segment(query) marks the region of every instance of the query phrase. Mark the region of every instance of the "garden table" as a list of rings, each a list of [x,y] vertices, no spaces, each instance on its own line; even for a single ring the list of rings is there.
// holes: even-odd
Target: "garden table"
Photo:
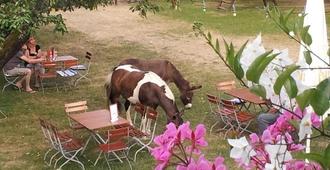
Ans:
[[[109,110],[103,109],[102,110],[98,110],[92,111],[76,114],[69,114],[68,116],[73,120],[79,123],[86,128],[90,132],[92,137],[100,144],[103,143],[107,143],[99,133],[99,131],[103,131],[118,125],[118,126],[130,123],[125,119],[119,116],[117,121],[113,122],[110,121],[110,114]],[[86,142],[86,146],[87,144],[89,142]]]
[[[248,88],[233,88],[235,89],[224,90],[223,92],[228,95],[238,98],[241,102],[242,103],[243,103],[241,108],[240,109],[243,107],[248,110],[249,110],[251,104],[255,104],[260,106],[261,109],[263,104],[264,105],[268,106],[268,105],[267,101],[263,99],[255,94],[251,92],[250,91]],[[246,106],[244,102],[249,102],[248,106]]]
[[[91,137],[93,137],[95,141],[99,144],[104,144],[108,142],[99,134],[99,131],[103,131],[114,127],[114,126],[118,126],[126,124],[129,124],[129,121],[119,116],[118,115],[118,120],[114,122],[111,122],[110,113],[110,111],[105,109],[101,109],[103,110],[98,110],[92,111],[76,114],[69,114],[68,116],[75,121],[79,123],[83,126],[89,131],[91,135],[87,141],[82,151],[80,152],[82,153],[84,152],[89,142]],[[94,164],[95,166],[97,162],[99,158],[99,157],[95,160]],[[117,158],[119,156],[114,153]]]

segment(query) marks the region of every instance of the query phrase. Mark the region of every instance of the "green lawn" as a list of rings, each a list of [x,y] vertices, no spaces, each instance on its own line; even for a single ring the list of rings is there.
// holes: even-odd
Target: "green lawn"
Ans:
[[[105,77],[109,72],[121,59],[133,56],[141,58],[145,58],[145,56],[160,56],[153,51],[146,49],[138,44],[134,44],[127,42],[121,42],[121,44],[111,44],[111,42],[102,42],[92,41],[87,37],[81,33],[72,31],[64,36],[57,34],[53,34],[49,28],[39,30],[37,38],[44,47],[50,47],[51,44],[56,44],[55,48],[59,50],[59,55],[64,54],[71,54],[82,59],[86,51],[93,52],[93,58],[90,76],[92,83],[88,83],[88,81],[83,81],[75,88],[66,91],[62,87],[58,93],[55,89],[46,89],[44,96],[41,91],[35,94],[30,94],[23,92],[19,92],[11,88],[7,88],[5,92],[0,95],[0,109],[8,115],[8,119],[2,120],[0,122],[1,127],[0,132],[0,169],[50,169],[43,163],[42,156],[47,151],[48,146],[43,139],[40,127],[38,121],[39,117],[48,119],[63,129],[68,129],[68,121],[65,115],[64,108],[64,103],[72,102],[80,100],[88,100],[88,105],[90,110],[107,108],[105,95],[103,87]],[[191,122],[193,126],[202,123],[209,127],[213,121],[211,116],[208,113],[208,106],[204,98],[204,94],[214,88],[213,83],[206,83],[228,78],[228,75],[220,75],[215,74],[211,75],[209,71],[201,72],[197,70],[191,69],[189,63],[173,61],[184,74],[187,79],[197,84],[202,84],[204,88],[195,94],[193,104],[195,107],[184,114],[184,120]],[[218,145],[226,140],[215,134],[208,136],[210,146],[205,150],[209,151],[206,157],[213,158],[219,154],[227,157],[229,149],[227,145]],[[155,164],[150,155],[145,152],[139,155],[137,162],[132,165],[137,169],[150,169]],[[106,168],[106,164],[101,163],[96,167],[87,162],[90,158],[93,162],[96,157],[97,152],[92,144],[87,153],[85,158],[81,158],[85,163],[87,169],[102,169]],[[158,133],[160,133],[165,125],[165,118],[164,114],[160,114]],[[64,169],[77,169],[77,164],[70,164]],[[177,89],[172,85],[175,94],[178,94]],[[118,168],[123,165],[119,164],[113,166]],[[1,85],[5,82],[1,76]],[[182,107],[182,103],[178,102],[179,107]],[[82,134],[85,140],[86,133]]]
[[[87,36],[81,33],[72,31],[64,36],[52,33],[51,28],[44,28],[38,32],[37,38],[42,45],[47,48],[54,44],[55,48],[59,50],[59,54],[70,54],[78,57],[82,60],[86,51],[93,53],[93,61],[89,77],[93,80],[91,84],[86,81],[82,82],[75,88],[66,91],[62,89],[58,92],[54,89],[47,89],[44,95],[40,92],[33,94],[21,93],[9,87],[4,93],[0,94],[0,109],[8,115],[8,119],[4,120],[0,120],[0,169],[51,169],[44,164],[42,158],[48,147],[43,139],[38,120],[39,117],[45,118],[51,121],[63,129],[68,129],[68,121],[65,115],[64,108],[64,103],[72,102],[80,100],[87,100],[90,111],[91,110],[107,108],[105,95],[103,87],[105,77],[109,72],[120,60],[134,56],[141,58],[154,58],[151,56],[162,56],[151,49],[147,49],[140,45],[124,41],[119,44],[114,44],[110,41],[93,41]],[[220,30],[223,34],[254,35],[260,31],[272,34],[277,34],[278,30],[264,17],[262,10],[250,9],[241,8],[237,17],[232,17],[230,13],[220,14],[215,10],[209,10],[204,14],[199,7],[193,6],[188,3],[183,3],[181,12],[175,12],[167,10],[162,11],[161,14],[166,16],[191,22],[198,20],[204,22],[207,27]],[[193,126],[199,123],[204,123],[208,129],[212,125],[214,118],[209,113],[208,105],[204,97],[205,93],[214,91],[214,82],[232,78],[232,74],[224,73],[214,74],[211,68],[205,68],[193,69],[189,63],[180,61],[173,60],[173,62],[184,75],[187,79],[196,84],[202,84],[203,88],[195,94],[192,109],[187,111],[183,117],[185,121],[190,121]],[[228,169],[235,169],[235,165],[229,157],[230,148],[223,136],[215,133],[211,134],[207,133],[207,138],[209,145],[204,151],[207,157],[211,159],[219,155],[225,156]],[[95,148],[91,145],[85,157],[80,157],[85,165],[86,169],[106,169],[106,165],[101,161],[95,168],[88,160],[94,161],[97,155]],[[147,152],[143,152],[138,158],[137,162],[133,163],[134,169],[153,169],[155,162]],[[162,131],[166,121],[164,114],[160,114],[158,134]],[[112,169],[126,169],[129,167],[121,164],[115,164]],[[63,169],[78,169],[77,164],[69,164]],[[178,90],[172,84],[171,86],[176,96],[178,96]],[[86,133],[76,135],[79,137],[82,135],[86,140]],[[4,81],[1,76],[0,84],[2,85]],[[260,29],[257,25],[266,25]],[[181,102],[178,103],[180,109],[182,106]]]

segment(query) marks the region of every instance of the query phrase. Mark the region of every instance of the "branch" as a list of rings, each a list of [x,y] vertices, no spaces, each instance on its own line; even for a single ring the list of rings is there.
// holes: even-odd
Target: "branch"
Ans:
[[[328,66],[330,66],[330,64],[324,60],[319,56],[312,51],[310,50],[309,49],[305,44],[301,43],[301,41],[300,41],[294,37],[289,34],[289,32],[288,32],[283,28],[281,24],[277,22],[275,18],[273,18],[272,14],[271,16],[269,11],[267,11],[267,13],[268,13],[270,17],[277,26],[288,36],[302,46],[309,52],[319,59],[321,61]]]

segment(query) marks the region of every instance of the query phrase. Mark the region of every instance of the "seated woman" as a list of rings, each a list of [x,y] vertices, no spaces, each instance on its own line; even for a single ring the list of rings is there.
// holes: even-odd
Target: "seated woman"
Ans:
[[[6,63],[4,67],[4,71],[9,75],[15,76],[17,75],[21,75],[24,77],[15,83],[18,88],[22,88],[23,86],[23,81],[25,81],[25,86],[24,90],[29,93],[35,93],[35,92],[30,86],[30,81],[32,72],[30,68],[26,68],[24,65],[24,62],[26,62],[30,64],[33,64],[42,62],[44,60],[43,58],[33,59],[32,59],[28,57],[29,53],[28,54],[27,46],[24,44],[21,49],[17,52],[15,56],[14,56]]]
[[[41,49],[39,45],[36,42],[35,38],[32,36],[31,36],[26,43],[29,54],[28,57],[31,59],[46,58],[46,53],[41,51]],[[40,85],[39,74],[44,71],[40,63],[30,64],[26,63],[26,65],[28,68],[32,68],[35,75],[35,87],[40,87]]]

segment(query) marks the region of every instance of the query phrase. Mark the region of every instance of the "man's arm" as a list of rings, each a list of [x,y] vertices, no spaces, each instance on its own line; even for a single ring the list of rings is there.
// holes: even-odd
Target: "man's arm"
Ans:
[[[19,58],[25,61],[30,64],[40,63],[41,62],[45,60],[42,58],[35,59],[27,57],[28,56],[23,55]]]

